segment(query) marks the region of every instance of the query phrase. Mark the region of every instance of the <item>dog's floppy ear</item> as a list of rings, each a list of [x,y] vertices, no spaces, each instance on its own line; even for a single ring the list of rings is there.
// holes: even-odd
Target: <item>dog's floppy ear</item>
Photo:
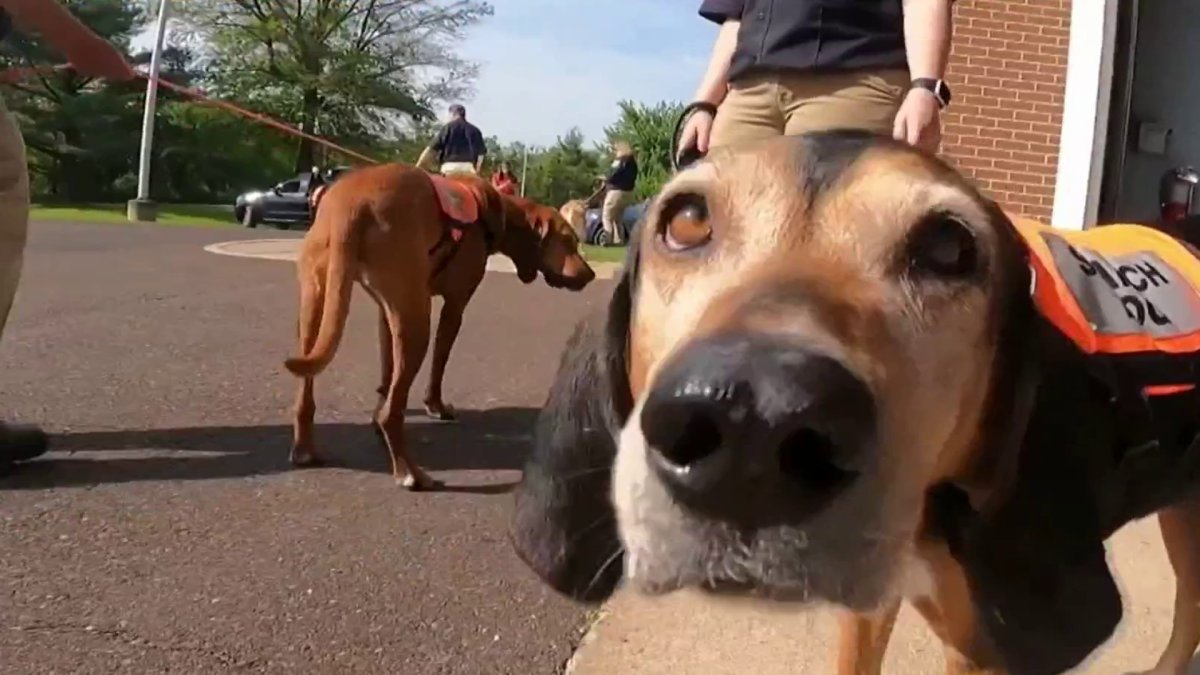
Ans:
[[[581,322],[570,340],[546,402],[537,421],[533,450],[525,464],[523,479],[516,491],[516,505],[510,536],[521,559],[555,590],[588,603],[602,600],[612,594],[623,572],[623,554],[610,495],[611,478],[620,430],[630,415],[633,403],[628,379],[627,342],[638,267],[637,246],[631,246],[625,268],[604,315],[599,313]]]
[[[970,505],[964,492],[948,484],[930,492],[929,512],[936,529],[966,572],[984,645],[1014,674],[1060,673],[1076,666],[1109,638],[1122,616],[1121,598],[1105,558],[1108,511],[1103,497],[1112,495],[1118,433],[1109,406],[1109,393],[1097,385],[1080,352],[1038,313],[1030,296],[1028,267],[1019,270],[1005,306],[995,370],[997,376],[981,438],[981,456],[994,482],[992,496],[983,504]],[[1010,245],[1023,246],[1009,221],[999,212],[997,224]],[[1013,265],[1027,265],[1026,257],[1006,256]]]
[[[491,185],[481,180],[480,187],[482,195],[480,221],[490,242],[497,242],[503,237],[513,218],[519,217],[520,209]]]

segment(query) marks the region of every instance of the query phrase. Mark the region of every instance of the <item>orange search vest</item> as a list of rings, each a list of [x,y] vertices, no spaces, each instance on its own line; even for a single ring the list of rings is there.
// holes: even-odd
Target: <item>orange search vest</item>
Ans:
[[[1029,253],[1032,298],[1039,314],[1093,361],[1117,366],[1122,386],[1135,383],[1145,396],[1163,395],[1196,389],[1200,344],[1200,254],[1184,242],[1147,226],[1122,224],[1106,225],[1082,231],[1059,230],[1018,216],[1012,220]]]

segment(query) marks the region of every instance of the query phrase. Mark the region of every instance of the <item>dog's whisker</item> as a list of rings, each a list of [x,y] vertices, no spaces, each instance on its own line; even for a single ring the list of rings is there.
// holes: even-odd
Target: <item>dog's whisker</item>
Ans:
[[[625,546],[618,544],[616,549],[599,568],[591,580],[584,589],[584,595],[587,595],[601,578],[609,567],[621,557],[625,552]]]
[[[595,529],[605,524],[614,523],[615,517],[611,514],[606,513],[588,525],[575,532],[568,541],[568,547],[572,546],[577,543],[590,533],[594,532]]]
[[[556,477],[556,479],[566,482],[609,472],[611,472],[611,466],[602,466],[598,467],[591,467],[574,472],[561,476]]]

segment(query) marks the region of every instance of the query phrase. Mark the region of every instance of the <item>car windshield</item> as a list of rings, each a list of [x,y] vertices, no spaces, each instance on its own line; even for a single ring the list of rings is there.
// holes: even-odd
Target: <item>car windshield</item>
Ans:
[[[300,189],[300,182],[297,180],[290,180],[285,182],[280,185],[280,192],[298,192]]]

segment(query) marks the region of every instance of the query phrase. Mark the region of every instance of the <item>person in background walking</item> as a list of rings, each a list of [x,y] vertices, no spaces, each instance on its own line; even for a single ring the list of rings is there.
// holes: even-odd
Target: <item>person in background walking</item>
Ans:
[[[520,183],[511,172],[507,162],[501,162],[499,169],[492,174],[491,179],[491,183],[494,188],[502,194],[513,195],[517,195],[519,190]]]
[[[69,60],[70,68],[83,76],[120,81],[132,79],[136,74],[119,50],[96,35],[54,0],[0,0],[0,39],[6,38],[13,23],[19,28],[39,35]],[[15,298],[21,273],[30,206],[29,183],[25,146],[19,129],[0,98],[0,334],[2,334]],[[38,427],[0,423],[0,469],[15,462],[32,459],[47,451],[48,437]]]
[[[467,121],[465,107],[460,104],[454,104],[449,107],[451,119],[440,131],[431,144],[423,150],[417,162],[417,166],[426,167],[431,157],[436,156],[440,172],[444,175],[452,173],[472,173],[477,175],[481,173],[483,161],[487,151],[482,134],[478,127]]]
[[[623,238],[622,231],[620,226],[624,209],[636,186],[638,175],[638,166],[632,149],[626,141],[614,141],[612,148],[615,157],[605,181],[606,191],[601,213],[603,230],[608,234],[608,241],[614,245],[621,245]]]
[[[952,0],[792,0],[783,3],[764,0],[703,0],[699,11],[703,17],[721,25],[706,72],[697,91],[677,147],[706,153],[712,147],[778,135],[793,135],[830,128],[860,128],[887,135],[934,152],[940,144],[939,111],[950,104],[950,89],[943,80],[949,56],[952,32]]]

